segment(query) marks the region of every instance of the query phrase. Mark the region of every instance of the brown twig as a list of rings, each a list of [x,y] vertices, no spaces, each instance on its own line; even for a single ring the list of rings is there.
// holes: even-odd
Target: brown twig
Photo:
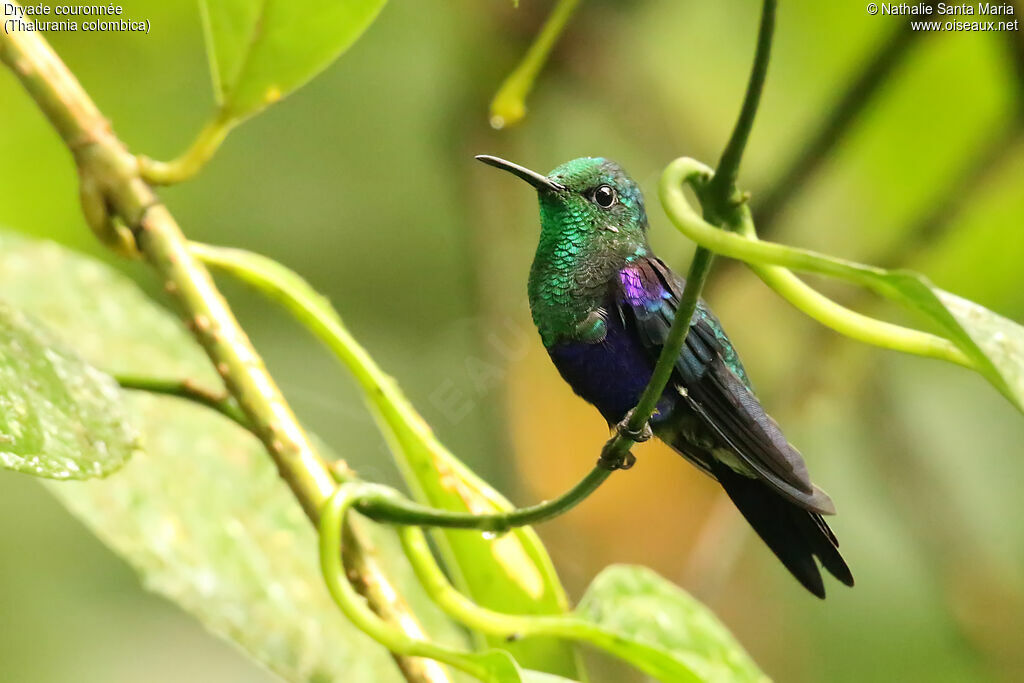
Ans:
[[[335,490],[335,481],[326,463],[320,457],[203,265],[190,255],[185,238],[175,220],[140,175],[137,159],[116,136],[91,99],[39,32],[12,31],[0,33],[0,60],[7,64],[52,124],[74,156],[83,185],[91,228],[103,237],[116,230],[115,218],[131,229],[137,248],[163,280],[165,289],[176,299],[187,323],[276,464],[279,471],[315,525],[322,506]],[[380,615],[420,638],[423,630],[400,599],[382,605],[379,591],[368,591],[367,601]],[[422,665],[399,658],[399,664],[408,681],[418,683],[449,681],[444,669],[425,669]],[[370,553],[358,551],[362,586],[381,586],[388,580]],[[389,592],[399,595],[391,585]]]

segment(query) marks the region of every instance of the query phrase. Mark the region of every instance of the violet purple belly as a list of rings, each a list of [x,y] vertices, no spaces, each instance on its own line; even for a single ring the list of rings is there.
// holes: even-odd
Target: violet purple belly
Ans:
[[[562,376],[578,395],[597,407],[609,424],[617,423],[636,405],[652,374],[654,363],[637,339],[626,330],[618,316],[610,315],[607,324],[607,335],[601,343],[568,342],[557,344],[548,349],[549,355]],[[659,403],[659,414],[652,419],[652,425],[665,418],[673,400],[671,389],[667,389]]]

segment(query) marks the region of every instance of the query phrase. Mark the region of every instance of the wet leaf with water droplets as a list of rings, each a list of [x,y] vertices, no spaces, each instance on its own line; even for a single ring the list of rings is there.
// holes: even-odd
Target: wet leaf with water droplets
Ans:
[[[116,382],[62,347],[48,331],[22,313],[4,304],[0,304],[0,466],[38,476],[56,479],[85,479],[104,476],[120,468],[132,454],[136,440],[135,434],[122,414],[120,393]]]
[[[171,379],[190,378],[203,386],[216,389],[221,381],[202,350],[176,318],[146,296],[134,282],[101,262],[76,253],[49,241],[34,240],[0,228],[0,299],[42,321],[86,362],[112,375],[138,375]],[[157,343],[162,351],[157,359],[153,355],[153,347]]]
[[[211,631],[238,644],[252,657],[287,680],[404,682],[389,652],[354,627],[333,604],[320,576],[315,532],[259,442],[247,432],[216,413],[173,398],[154,398],[134,392],[119,392],[128,414],[141,431],[141,450],[121,470],[106,479],[84,482],[50,482],[48,489],[108,545],[137,570],[146,586],[191,612]],[[0,229],[0,290],[2,297],[42,319],[53,332],[97,366],[120,373],[195,380],[212,389],[220,382],[203,352],[173,315],[151,301],[126,277],[103,264],[48,242],[34,241]],[[407,563],[391,528],[368,524],[366,530],[375,546],[377,560],[433,640],[467,649],[468,636],[427,598]]]
[[[199,618],[209,630],[240,645],[247,653],[289,681],[374,681],[398,683],[404,680],[387,651],[351,624],[334,604],[320,577],[315,531],[259,442],[232,422],[208,410],[172,399],[129,394],[127,402],[143,431],[145,449],[115,475],[101,481],[51,484],[50,490],[105,543],[127,560],[140,574],[147,588],[166,597]],[[390,528],[367,524],[365,529],[375,545],[377,557],[432,637],[455,647],[466,648],[469,643],[461,629],[446,619],[421,591]]]

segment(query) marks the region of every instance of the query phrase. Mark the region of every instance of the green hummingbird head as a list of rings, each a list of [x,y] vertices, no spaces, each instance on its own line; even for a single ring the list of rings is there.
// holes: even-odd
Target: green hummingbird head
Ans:
[[[628,262],[649,253],[646,236],[647,220],[642,196],[638,187],[617,164],[602,158],[578,158],[561,165],[546,176],[498,157],[480,155],[476,159],[519,176],[537,190],[540,207],[541,230],[528,282],[528,290],[531,312],[546,347],[551,347],[566,338],[590,338],[604,329],[602,320],[592,321],[590,316],[603,302],[612,278]]]
[[[513,173],[537,189],[541,209],[542,232],[550,236],[581,237],[591,242],[606,243],[610,246],[642,245],[646,243],[647,218],[641,190],[618,164],[603,158],[587,157],[574,159],[559,166],[546,176],[497,157],[482,155],[475,157],[482,162]]]

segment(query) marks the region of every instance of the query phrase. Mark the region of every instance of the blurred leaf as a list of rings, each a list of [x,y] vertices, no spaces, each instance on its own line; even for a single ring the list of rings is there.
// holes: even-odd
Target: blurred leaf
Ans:
[[[54,479],[85,479],[105,476],[119,469],[130,457],[136,445],[136,436],[123,415],[118,386],[114,381],[60,346],[49,333],[15,309],[0,303],[0,466],[26,473]]]
[[[502,83],[492,100],[490,107],[489,119],[493,128],[500,129],[519,123],[526,116],[526,107],[525,100],[531,91],[540,72],[546,63],[551,52],[579,4],[581,0],[559,0],[521,61]]]
[[[977,304],[935,287],[925,276],[911,271],[889,271],[873,277],[891,288],[906,304],[929,318],[943,330],[945,336],[958,346],[976,363],[977,371],[998,389],[1019,410],[1024,412],[1024,328],[1017,324]]]
[[[0,229],[0,290],[4,299],[33,314],[61,336],[87,362],[113,375],[137,375],[174,379],[189,378],[211,388],[220,387],[220,380],[201,348],[173,315],[154,303],[128,278],[102,263],[48,241],[29,239],[15,232]],[[155,344],[159,345],[158,363],[152,356]]]
[[[405,478],[416,499],[439,508],[480,514],[513,509],[511,504],[447,450],[397,386],[354,339],[331,304],[296,273],[276,261],[248,251],[192,243],[191,250],[208,265],[224,270],[257,288],[286,307],[296,319],[328,345],[358,381]],[[568,611],[568,602],[548,553],[534,530],[523,526],[499,537],[470,530],[440,530],[433,533],[454,583],[484,607],[512,614],[559,614]],[[523,666],[553,673],[576,676],[579,666],[574,648],[569,643],[553,638],[534,638],[511,642],[497,636],[487,639],[495,648],[510,651]]]
[[[543,672],[539,672],[534,670],[523,670],[521,673],[521,680],[525,683],[562,683],[572,680],[560,676]]]
[[[963,329],[980,352],[986,357],[1007,387],[1008,397],[1020,410],[1024,411],[1024,327],[975,303],[939,289],[934,289],[934,294]]]
[[[233,118],[244,118],[266,107],[302,85],[326,67],[352,44],[374,20],[384,5],[385,0],[316,0],[300,3],[283,0],[200,0],[208,52],[215,93],[223,110]]]
[[[49,489],[108,545],[140,572],[147,587],[168,597],[199,618],[211,631],[239,643],[251,656],[289,680],[403,680],[388,652],[352,626],[335,607],[322,582],[316,556],[316,534],[256,438],[214,412],[173,399],[127,394],[128,402],[143,433],[143,450],[115,475],[96,482],[51,484]],[[37,306],[41,316],[69,341],[81,339],[95,362],[164,376],[207,377],[209,362],[173,317],[146,299],[128,279],[105,266],[57,246],[29,241],[0,231],[0,284],[17,304]],[[366,525],[381,563],[418,615],[426,631],[438,641],[465,648],[467,637],[425,597],[390,528]],[[85,292],[94,302],[81,308]],[[6,287],[15,272],[17,287]]]
[[[170,398],[130,397],[145,436],[145,450],[116,475],[100,482],[52,485],[49,489],[106,544],[115,550],[139,572],[147,588],[169,598],[200,619],[213,632],[237,643],[253,657],[288,680],[402,680],[388,652],[354,627],[340,613],[323,586],[315,556],[316,538],[310,523],[278,475],[259,442],[232,423],[208,411]]]
[[[712,612],[681,589],[647,568],[621,565],[608,567],[594,579],[576,610],[577,615],[619,636],[627,650],[632,646],[639,648],[636,659],[647,659],[654,655],[667,655],[692,672],[694,681],[764,681],[768,680]],[[666,681],[682,681],[676,673],[658,679]]]
[[[483,607],[511,614],[560,614],[568,611],[568,602],[550,557],[540,538],[531,527],[520,527],[498,537],[471,530],[436,530],[433,534],[456,586]],[[512,504],[470,470],[437,441],[429,447],[411,435],[392,428],[393,421],[385,415],[380,421],[403,473],[417,500],[442,509],[482,514],[514,509]],[[487,640],[490,645],[507,650],[524,666],[570,677],[579,677],[581,668],[574,647],[568,642],[553,638],[532,638],[512,642],[491,635]]]
[[[507,652],[502,650],[491,649],[480,652],[471,653],[464,655],[465,659],[485,668],[490,676],[488,680],[498,683],[575,683],[568,679],[549,673],[521,669],[515,659]]]
[[[468,653],[463,657],[485,668],[490,676],[490,680],[496,683],[519,683],[523,681],[522,673],[516,663],[507,652],[496,650],[487,650],[480,652]]]

